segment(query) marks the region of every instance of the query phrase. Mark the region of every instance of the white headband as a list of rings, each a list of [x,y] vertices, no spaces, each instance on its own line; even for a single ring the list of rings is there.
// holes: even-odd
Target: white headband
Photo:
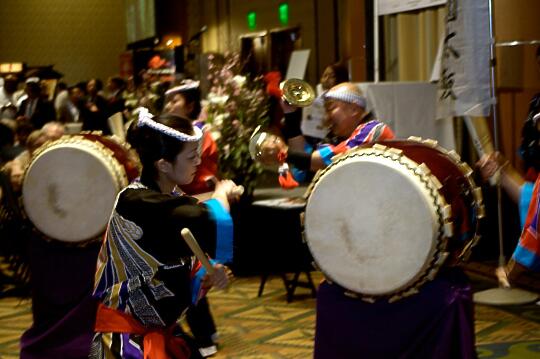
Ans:
[[[200,82],[201,81],[187,81],[182,84],[178,86],[174,87],[170,89],[165,92],[165,95],[168,96],[172,94],[179,93],[184,91],[191,90],[199,88]]]
[[[361,95],[355,92],[350,90],[343,86],[341,86],[335,89],[331,89],[324,94],[324,100],[337,100],[349,103],[355,104],[363,108],[366,108],[366,99]]]
[[[141,107],[138,109],[139,111],[137,127],[147,126],[155,130],[164,134],[175,138],[181,141],[186,142],[195,142],[199,141],[202,137],[202,131],[197,126],[193,126],[194,131],[195,135],[188,135],[165,125],[152,120],[153,116],[145,107]]]
[[[39,77],[31,77],[27,78],[25,82],[26,84],[33,83],[39,83],[40,80]]]

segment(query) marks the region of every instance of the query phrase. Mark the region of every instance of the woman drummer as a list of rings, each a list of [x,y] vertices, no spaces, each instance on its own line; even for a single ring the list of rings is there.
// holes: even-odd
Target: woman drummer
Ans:
[[[181,190],[190,195],[195,195],[211,191],[217,178],[218,168],[218,150],[216,142],[212,138],[210,132],[206,130],[204,121],[198,120],[201,110],[199,81],[186,80],[180,85],[169,89],[166,93],[166,102],[162,112],[185,117],[191,120],[194,127],[200,128],[203,132],[201,143],[201,162],[198,167],[194,177],[191,183],[182,185]],[[217,353],[217,348],[218,334],[216,325],[210,309],[209,300],[205,297],[200,300],[196,306],[192,306],[186,314],[186,318],[192,333],[198,345],[203,356],[209,356]]]
[[[177,193],[177,186],[191,182],[200,162],[199,147],[202,134],[188,119],[169,114],[154,118],[145,109],[141,109],[138,125],[131,137],[143,165],[140,181],[132,183],[120,193],[110,218],[105,238],[98,260],[94,296],[100,300],[90,358],[129,357],[142,357],[150,351],[157,355],[166,353],[175,358],[199,358],[199,353],[194,348],[191,338],[184,334],[176,322],[186,309],[197,302],[209,287],[224,288],[228,282],[228,276],[223,266],[214,264],[215,270],[212,275],[204,275],[204,271],[192,258],[191,253],[180,235],[181,228],[190,228],[204,250],[222,262],[230,261],[232,254],[232,223],[229,213],[229,202],[234,198],[233,191],[236,184],[227,180],[218,182],[211,199],[201,204],[194,198]]]

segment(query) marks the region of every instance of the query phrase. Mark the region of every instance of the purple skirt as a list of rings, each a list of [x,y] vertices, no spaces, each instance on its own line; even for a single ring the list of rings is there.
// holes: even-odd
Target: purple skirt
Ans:
[[[60,243],[48,242],[38,239],[33,239],[28,248],[31,273],[32,305],[33,324],[23,335],[20,342],[21,348],[20,358],[24,359],[51,358],[57,359],[86,358],[89,352],[91,343],[94,333],[94,326],[97,308],[97,301],[91,296],[98,252],[100,248],[100,243],[93,243],[85,247],[79,248],[66,246]]]
[[[474,326],[474,309],[472,299],[472,291],[468,280],[461,270],[453,268],[438,274],[437,278],[423,286],[418,294],[400,300],[392,304],[381,301],[371,304],[358,299],[351,298],[343,294],[344,290],[337,285],[324,282],[320,285],[317,296],[317,314],[314,359],[362,358],[464,358],[476,358]]]

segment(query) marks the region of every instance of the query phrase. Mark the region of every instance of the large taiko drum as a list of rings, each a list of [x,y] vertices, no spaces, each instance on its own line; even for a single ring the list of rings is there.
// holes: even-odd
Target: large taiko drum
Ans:
[[[470,167],[461,162],[457,154],[443,149],[434,141],[415,138],[407,141],[388,141],[368,147],[358,148],[334,158],[332,164],[317,174],[306,193],[307,203],[304,220],[304,234],[315,262],[328,279],[345,288],[348,294],[370,301],[385,299],[391,302],[418,292],[423,284],[432,279],[443,265],[453,265],[467,258],[469,252],[479,238],[479,221],[484,215],[481,190],[475,186]]]
[[[109,218],[118,192],[138,175],[138,165],[135,158],[129,154],[127,146],[107,137],[92,133],[71,136],[65,136],[58,140],[47,143],[36,151],[25,173],[22,192],[24,208],[29,218],[38,230],[51,239],[80,245],[96,238],[104,231]]]

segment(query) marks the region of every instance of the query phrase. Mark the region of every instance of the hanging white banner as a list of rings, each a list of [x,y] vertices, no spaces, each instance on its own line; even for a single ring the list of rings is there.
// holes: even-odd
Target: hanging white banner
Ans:
[[[489,1],[467,0],[447,0],[447,9],[446,29],[443,48],[441,66],[441,74],[439,82],[439,116],[489,116],[492,101],[490,91],[490,44],[489,21]]]
[[[385,15],[415,10],[422,8],[430,7],[445,4],[448,0],[377,0],[378,4],[378,15]]]

